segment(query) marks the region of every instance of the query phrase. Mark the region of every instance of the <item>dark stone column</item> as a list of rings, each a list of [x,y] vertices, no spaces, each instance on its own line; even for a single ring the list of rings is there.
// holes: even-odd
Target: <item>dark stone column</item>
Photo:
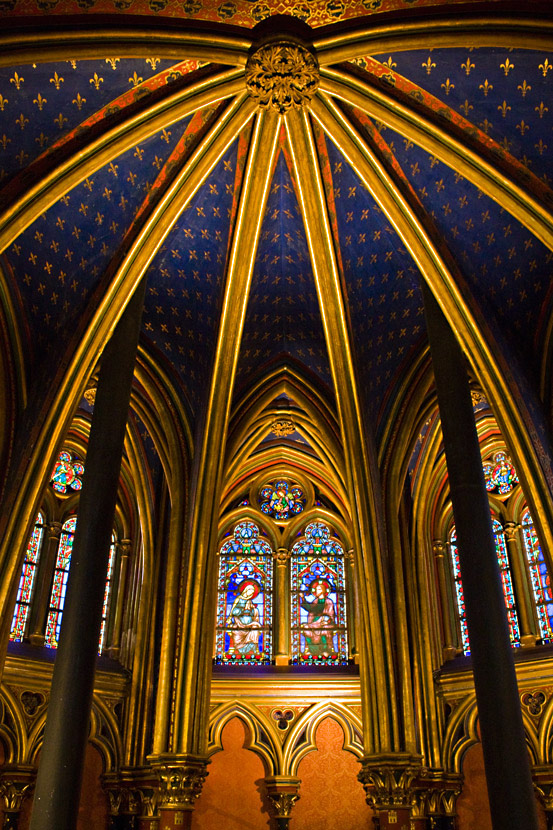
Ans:
[[[494,830],[512,827],[518,830],[538,830],[536,806],[526,745],[504,601],[468,379],[463,354],[451,329],[427,286],[423,285],[424,303],[438,398],[462,578],[489,798]]]
[[[48,709],[44,742],[40,760],[31,824],[32,830],[73,830],[76,825],[93,690],[95,666],[100,634],[102,607],[121,461],[143,304],[145,284],[144,279],[136,290],[104,351],[95,403],[82,488],[66,599]]]

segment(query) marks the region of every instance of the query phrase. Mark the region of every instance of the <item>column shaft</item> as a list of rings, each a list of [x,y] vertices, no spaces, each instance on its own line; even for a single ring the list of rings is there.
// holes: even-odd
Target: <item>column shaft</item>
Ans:
[[[490,805],[494,830],[515,827],[519,830],[537,830],[536,806],[525,739],[502,588],[469,386],[462,352],[446,320],[428,288],[423,284],[424,303],[438,398],[451,497],[455,521],[475,684]]]
[[[143,281],[136,290],[104,351],[88,447],[66,599],[54,671],[43,747],[41,755],[31,822],[31,830],[72,830],[76,827],[85,750],[87,741],[104,592],[123,445],[142,311],[145,285]]]

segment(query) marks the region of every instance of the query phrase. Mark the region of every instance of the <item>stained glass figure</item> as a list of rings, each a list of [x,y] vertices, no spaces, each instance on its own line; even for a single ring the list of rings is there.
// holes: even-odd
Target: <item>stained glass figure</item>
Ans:
[[[81,477],[84,472],[84,465],[76,458],[66,451],[62,451],[59,456],[52,474],[50,482],[54,490],[61,494],[66,494],[68,490],[79,491],[82,487],[82,481]]]
[[[509,456],[503,451],[499,451],[494,454],[491,460],[484,462],[483,465],[486,487],[489,492],[495,492],[501,495],[505,495],[511,492],[518,482],[518,476]]]
[[[108,568],[105,586],[104,597],[102,611],[102,617],[100,638],[99,645],[99,653],[102,653],[105,643],[107,617],[111,590],[112,579],[116,548],[116,542],[114,534],[112,534],[112,538],[109,555]]]
[[[30,607],[44,532],[44,517],[39,513],[36,520],[34,529],[31,535],[26,551],[19,583],[16,602],[11,627],[10,639],[14,641],[22,641],[24,636]]]
[[[517,648],[520,644],[520,633],[511,575],[504,533],[501,525],[497,520],[492,518],[492,522],[495,540],[496,551],[503,590],[508,620],[511,645]],[[470,647],[466,618],[466,613],[456,539],[455,528],[453,528],[450,537],[450,549],[461,630],[461,635],[464,654],[470,654]]]
[[[60,537],[48,612],[45,636],[45,645],[52,648],[57,648],[64,605],[76,523],[76,517],[70,517],[63,525]]]
[[[287,520],[292,516],[302,512],[305,505],[305,500],[303,490],[299,485],[291,483],[285,480],[278,480],[264,486],[260,491],[260,504],[262,512],[272,517],[277,521]]]
[[[329,527],[321,522],[312,522],[305,529],[304,536],[294,544],[291,550],[292,644],[292,663],[312,665],[345,665],[348,661],[345,590],[344,553],[340,544],[331,534]]]
[[[532,518],[529,510],[527,507],[522,514],[521,521],[526,555],[531,579],[532,587],[542,642],[547,643],[553,641],[553,596],[550,578]]]
[[[272,658],[272,579],[273,559],[270,545],[259,537],[260,530],[253,522],[243,521],[236,525],[233,536],[221,546],[219,572],[215,663],[231,665],[257,665],[270,663]]]

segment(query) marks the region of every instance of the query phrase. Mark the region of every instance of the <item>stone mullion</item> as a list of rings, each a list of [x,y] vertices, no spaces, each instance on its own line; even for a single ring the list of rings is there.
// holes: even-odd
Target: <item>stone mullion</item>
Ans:
[[[442,619],[444,643],[443,648],[443,656],[444,660],[452,660],[457,654],[458,650],[454,642],[452,619],[453,610],[450,595],[448,588],[449,583],[448,578],[448,553],[447,544],[439,539],[435,539],[432,543],[432,548],[436,565],[442,613]]]
[[[358,607],[358,589],[355,568],[355,552],[351,549],[345,553],[346,585],[347,630],[348,636],[348,648],[349,656],[355,663],[359,663],[359,655],[357,643],[357,634],[355,620],[355,611]]]
[[[512,575],[520,633],[520,643],[522,647],[530,647],[535,645],[539,635],[533,607],[528,589],[528,576],[523,558],[523,554],[518,542],[518,532],[521,527],[514,522],[506,522],[503,527]]]
[[[285,548],[279,548],[274,556],[275,566],[275,583],[273,595],[273,617],[274,623],[273,627],[275,640],[274,659],[276,665],[289,665],[291,655],[291,634],[290,630],[291,610],[290,580],[289,573],[290,551]]]
[[[125,539],[120,541],[117,545],[119,556],[116,565],[118,572],[117,584],[113,586],[117,593],[116,597],[112,597],[112,601],[114,610],[113,619],[113,625],[110,644],[108,649],[110,657],[118,660],[121,647],[121,637],[126,591],[127,575],[131,550],[131,540]]]
[[[377,500],[373,482],[377,479],[374,448],[369,445],[363,422],[346,322],[347,315],[313,134],[308,113],[291,110],[286,114],[286,124],[305,228],[312,263],[338,407],[344,449],[349,490],[357,507],[354,537],[358,568],[360,636],[368,639],[359,650],[363,652],[360,662],[365,744],[369,752],[390,750],[398,744],[396,698],[388,614],[383,578]]]
[[[29,639],[32,644],[38,646],[43,646],[45,641],[45,634],[46,622],[50,599],[53,575],[63,525],[59,522],[52,522],[47,525],[46,547],[45,554],[40,556],[38,568],[36,588],[32,598],[28,624]]]

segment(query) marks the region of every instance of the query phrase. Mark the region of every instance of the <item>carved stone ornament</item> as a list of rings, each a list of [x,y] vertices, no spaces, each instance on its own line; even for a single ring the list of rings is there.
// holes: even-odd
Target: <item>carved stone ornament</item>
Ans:
[[[155,770],[160,780],[159,807],[166,810],[173,810],[193,809],[196,799],[200,796],[204,782],[208,774],[207,769],[208,759],[194,756],[171,756],[170,759],[158,761],[153,764]]]
[[[36,775],[36,770],[31,767],[5,767],[0,778],[0,793],[1,803],[5,811],[10,813],[19,812],[21,809],[23,800],[33,788]]]
[[[378,809],[410,808],[413,793],[411,789],[412,783],[420,771],[421,767],[420,758],[416,756],[404,756],[398,755],[367,757],[362,760],[362,769],[357,778],[362,784],[365,790],[367,803],[372,807]]]
[[[319,72],[317,60],[309,50],[298,44],[282,41],[262,46],[249,57],[246,69],[246,86],[248,91],[261,108],[271,107],[281,114],[286,113],[291,107],[300,108],[311,99],[319,84]]]
[[[294,423],[290,420],[285,419],[281,419],[273,422],[271,426],[271,432],[277,437],[284,437],[291,434],[295,431],[295,427]]]
[[[296,802],[300,797],[298,792],[300,784],[300,779],[283,776],[274,776],[265,779],[267,794],[271,804],[271,812],[274,818],[289,818],[293,807]]]

